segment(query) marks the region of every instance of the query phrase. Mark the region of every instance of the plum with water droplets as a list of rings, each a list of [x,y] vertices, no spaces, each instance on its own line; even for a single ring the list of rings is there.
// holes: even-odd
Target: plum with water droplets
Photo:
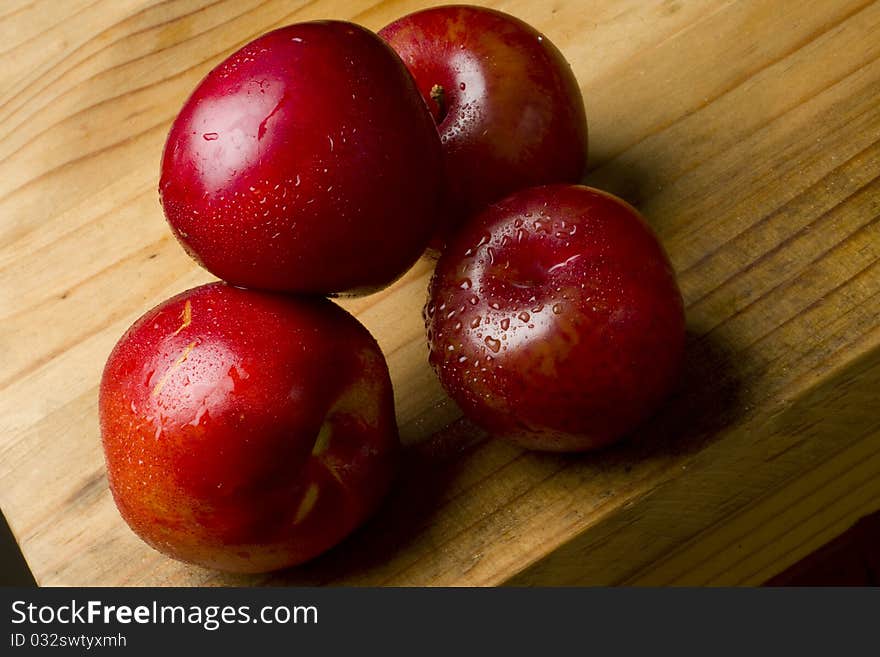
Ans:
[[[464,226],[439,259],[430,287],[428,306],[468,304],[453,326],[442,314],[426,314],[431,363],[445,389],[471,420],[498,436],[534,449],[554,451],[582,451],[604,446],[625,436],[655,411],[674,386],[682,358],[685,330],[683,304],[671,264],[655,235],[634,208],[608,193],[577,185],[552,185],[523,190],[493,205]],[[463,275],[472,283],[466,290],[459,285]]]
[[[374,511],[391,484],[399,449],[391,383],[384,357],[367,329],[340,307],[321,297],[303,298],[241,289],[215,282],[179,294],[147,312],[120,339],[108,359],[101,381],[99,403],[101,431],[110,488],[121,515],[135,532],[156,549],[182,561],[234,572],[264,572],[293,565],[312,558],[340,541]]]
[[[362,27],[339,20],[296,24],[270,32],[243,47],[211,71],[190,96],[173,123],[164,150],[159,188],[163,210],[176,237],[194,259],[216,276],[238,286],[313,294],[361,294],[383,288],[405,272],[422,253],[439,222],[445,187],[441,145],[434,122],[403,62],[382,39]]]

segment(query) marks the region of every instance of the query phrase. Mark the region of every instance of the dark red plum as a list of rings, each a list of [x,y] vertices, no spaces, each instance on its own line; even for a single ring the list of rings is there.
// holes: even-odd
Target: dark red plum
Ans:
[[[100,386],[100,422],[110,488],[122,517],[141,538],[158,550],[177,559],[229,572],[264,572],[302,563],[339,542],[375,510],[392,482],[399,447],[391,384],[384,357],[368,331],[347,312],[323,298],[296,298],[213,283],[177,295],[144,314],[121,338],[108,359]]]
[[[536,450],[579,451],[602,447],[623,437],[652,414],[674,386],[682,357],[685,332],[683,305],[673,270],[659,242],[635,209],[612,195],[582,186],[556,185],[523,190],[492,206],[462,228],[438,262],[425,311],[431,362],[445,389],[469,418],[493,434]]]
[[[315,294],[363,294],[386,286],[407,270],[421,254],[438,223],[445,186],[440,141],[429,112],[404,64],[383,40],[360,26],[335,20],[290,25],[264,35],[237,51],[208,74],[184,105],[173,124],[165,146],[159,189],[164,212],[176,237],[191,256],[217,277],[239,286]]]
[[[442,232],[447,232],[489,204],[521,188],[550,183],[579,183],[587,163],[587,125],[581,91],[568,63],[549,39],[521,20],[493,9],[453,4],[411,13],[379,31],[400,55],[414,77],[437,122],[443,145],[450,191],[449,211]]]

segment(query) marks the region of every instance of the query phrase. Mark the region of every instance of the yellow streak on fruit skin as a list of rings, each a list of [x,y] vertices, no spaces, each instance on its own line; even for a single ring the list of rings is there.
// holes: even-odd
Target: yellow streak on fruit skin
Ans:
[[[191,324],[192,318],[192,308],[190,300],[186,300],[184,308],[180,315],[182,322],[179,328],[175,331],[173,335],[176,335],[186,328]]]
[[[321,427],[312,450],[312,455],[317,456],[326,451],[329,447],[330,437],[332,433],[331,423],[329,421],[325,421]]]
[[[327,412],[317,435],[311,452],[312,456],[343,489],[347,488],[343,475],[333,464],[334,458],[329,452],[333,438],[333,418],[337,415],[352,415],[368,426],[374,428],[379,427],[381,407],[374,388],[370,383],[379,368],[385,365],[373,350],[365,349],[359,353],[363,374],[346,388]],[[295,522],[299,522],[300,514],[304,515],[308,510],[302,511],[308,499],[311,488],[306,493],[300,508],[297,512]],[[312,499],[309,506],[315,504]],[[317,490],[313,493],[317,496]]]
[[[328,473],[343,487],[345,487],[345,483],[340,472],[330,463],[325,460],[321,459],[320,461]]]
[[[196,344],[194,341],[187,345],[172,365],[165,373],[160,380],[154,387],[152,392],[152,396],[157,396],[164,386],[171,374],[186,360]]]
[[[324,422],[320,430],[311,454],[339,484],[344,486],[344,482],[341,475],[331,463],[326,460],[325,454],[329,448],[332,432],[332,424],[329,420]]]
[[[307,489],[302,499],[294,517],[294,524],[300,523],[311,511],[314,507],[318,497],[319,488],[317,484],[312,483]]]

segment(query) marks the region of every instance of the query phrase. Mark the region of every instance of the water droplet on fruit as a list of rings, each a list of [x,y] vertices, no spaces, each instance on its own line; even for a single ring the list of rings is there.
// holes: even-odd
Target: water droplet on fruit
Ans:
[[[212,141],[217,140],[219,136],[218,133],[214,132],[209,132],[211,133],[207,133],[203,134],[203,139],[207,141]]]
[[[477,317],[473,318],[470,323],[470,327],[474,329],[478,328],[481,322],[481,318],[479,316]]]
[[[460,90],[464,91],[466,88],[466,83],[462,82],[459,85]]]
[[[496,302],[492,302],[490,305],[493,309],[498,310],[500,309],[500,305]]]
[[[500,323],[500,325],[501,329],[506,331],[509,327],[510,326],[510,322],[509,318],[504,318]]]
[[[472,285],[472,281],[468,278],[465,278],[459,285],[460,289],[465,290],[466,290],[470,289]]]
[[[461,356],[457,359],[459,363],[464,363],[469,359],[465,356]]]
[[[501,342],[498,340],[490,336],[487,336],[484,341],[488,348],[494,353],[498,353],[501,347]]]
[[[494,265],[495,261],[495,251],[492,247],[488,247],[487,252],[489,259],[489,261],[490,265]]]
[[[520,228],[522,227],[524,222],[522,218],[517,218],[514,223],[515,228]]]
[[[530,320],[530,316],[528,312],[522,311],[518,316],[518,317],[521,321],[525,323],[529,321]]]
[[[581,254],[576,254],[572,256],[561,262],[555,264],[547,269],[548,273],[554,272],[569,265],[577,260],[581,257]]]
[[[562,308],[561,304],[557,303],[552,306],[552,312],[555,314],[559,314],[562,312]]]
[[[476,305],[479,301],[478,297],[474,296],[471,296],[469,300],[469,301],[471,304],[472,305]]]

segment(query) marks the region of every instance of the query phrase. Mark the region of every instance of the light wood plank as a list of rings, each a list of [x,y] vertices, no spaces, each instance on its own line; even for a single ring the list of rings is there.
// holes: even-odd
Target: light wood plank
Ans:
[[[798,549],[838,531],[876,495],[869,473],[877,473],[880,317],[880,3],[860,0],[754,1],[615,0],[534,2],[496,0],[484,3],[516,14],[545,32],[569,58],[584,92],[591,129],[591,183],[621,195],[641,208],[662,239],[679,274],[688,310],[689,342],[685,377],[674,399],[626,445],[580,458],[533,454],[487,439],[462,419],[429,370],[420,315],[432,262],[423,260],[397,284],[375,296],[342,302],[374,332],[389,360],[408,464],[399,488],[373,523],[313,564],[269,578],[235,578],[182,565],[156,554],[133,536],[118,516],[106,488],[97,427],[96,388],[106,355],[129,323],[163,298],[211,278],[188,259],[168,233],[155,193],[162,144],[172,117],[200,78],[225,55],[262,32],[286,23],[328,17],[353,19],[374,29],[426,3],[406,0],[215,0],[170,2],[89,0],[58,4],[42,0],[0,13],[4,65],[0,72],[0,505],[41,585],[293,583],[465,584],[755,582],[787,564]],[[787,510],[779,506],[800,485],[807,503]],[[745,535],[749,559],[738,562],[732,540]],[[856,467],[843,468],[847,454],[865,457]],[[802,529],[781,527],[813,513]],[[825,504],[844,489],[848,503]]]

